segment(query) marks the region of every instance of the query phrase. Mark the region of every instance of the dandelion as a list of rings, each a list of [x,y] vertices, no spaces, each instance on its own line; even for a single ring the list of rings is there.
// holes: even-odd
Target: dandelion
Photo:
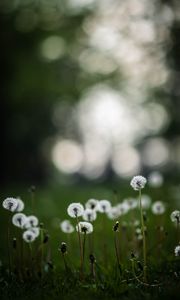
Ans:
[[[157,201],[153,203],[152,208],[152,212],[156,215],[162,215],[165,211],[165,207],[164,203],[160,201]]]
[[[64,254],[67,253],[67,246],[65,242],[62,242],[59,248],[59,249],[63,255]]]
[[[162,174],[159,172],[157,171],[155,171],[151,173],[148,178],[148,182],[150,186],[154,188],[161,187],[162,185],[164,180]]]
[[[111,207],[111,208],[107,213],[108,218],[113,220],[118,219],[120,215],[119,211],[118,206],[113,206],[115,207]]]
[[[123,202],[126,206],[127,204],[128,209],[131,210],[137,207],[137,203],[138,204],[136,199],[132,198],[128,198],[123,201]]]
[[[91,223],[87,222],[79,222],[77,226],[76,225],[76,230],[83,234],[89,234],[93,232],[93,225]]]
[[[68,269],[66,261],[65,256],[67,253],[67,244],[64,242],[62,242],[59,248],[60,253],[61,252],[63,259],[65,270],[68,271]]]
[[[176,246],[174,250],[175,256],[180,256],[180,245]]]
[[[78,235],[78,239],[80,252],[80,279],[82,279],[83,275],[83,251],[81,238],[80,233],[80,229],[78,225],[79,224],[78,217],[82,216],[84,211],[82,204],[78,203],[72,203],[68,206],[67,211],[68,215],[72,217],[72,218],[76,218],[77,227],[76,225],[76,227]]]
[[[18,197],[17,200],[18,204],[16,209],[14,210],[17,212],[22,212],[24,210],[24,206],[25,206],[23,201],[21,200],[22,199]]]
[[[99,201],[95,199],[90,199],[86,202],[85,206],[87,210],[88,207],[88,209],[97,210],[98,209],[98,205]]]
[[[74,232],[74,228],[72,224],[71,224],[69,220],[65,220],[60,223],[60,227],[62,231],[62,232],[66,233],[70,233]]]
[[[36,239],[40,234],[40,228],[38,227],[32,227],[28,229],[30,231],[34,233]]]
[[[147,182],[146,178],[140,175],[136,176],[134,176],[131,181],[130,184],[134,190],[138,190],[136,191],[143,189],[145,186]]]
[[[147,281],[146,274],[146,267],[147,269],[146,262],[146,243],[145,230],[143,214],[142,203],[141,188],[142,190],[145,186],[147,182],[146,178],[142,176],[136,176],[134,177],[133,177],[130,183],[133,189],[139,191],[139,203],[140,207],[141,223],[142,232],[143,240],[143,252],[144,268],[143,272],[144,278],[145,283]]]
[[[17,199],[15,198],[9,197],[5,199],[2,204],[3,208],[12,212],[13,212],[17,209],[18,203]]]
[[[27,219],[27,218],[25,214],[21,213],[17,213],[12,217],[12,221],[13,225],[14,225],[20,228],[24,228],[25,223],[26,225]]]
[[[73,218],[75,218],[79,217],[83,215],[84,209],[82,205],[83,204],[77,203],[73,203],[69,205],[67,209],[68,215]]]
[[[34,233],[30,230],[26,230],[23,234],[23,238],[25,242],[30,243],[34,241],[36,237]]]
[[[33,215],[29,216],[28,215],[26,222],[24,226],[27,230],[28,229],[32,227],[37,227],[39,222],[37,217]]]
[[[86,209],[85,209],[82,218],[83,216],[83,220],[90,222],[92,222],[96,220],[97,216],[96,211],[89,208],[88,208]]]
[[[111,205],[110,201],[106,200],[100,200],[99,203],[98,207],[98,211],[101,213],[108,213],[106,212],[110,211],[111,207]]]
[[[76,227],[76,229],[78,232],[79,233],[85,234],[84,235],[83,243],[82,254],[82,262],[81,269],[83,275],[84,260],[85,254],[85,248],[86,234],[89,234],[93,232],[93,225],[91,223],[87,222],[79,222]]]
[[[180,222],[180,211],[176,210],[172,212],[170,216],[172,222],[176,222],[178,225]]]
[[[120,215],[125,215],[129,210],[129,205],[125,202],[121,203],[117,205],[119,215],[122,216]]]

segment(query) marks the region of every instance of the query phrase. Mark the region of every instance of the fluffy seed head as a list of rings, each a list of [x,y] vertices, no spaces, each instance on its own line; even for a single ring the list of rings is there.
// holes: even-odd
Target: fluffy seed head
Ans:
[[[134,176],[131,181],[130,184],[134,190],[140,190],[144,188],[146,183],[147,183],[147,179],[144,177],[140,175],[136,176]]]
[[[38,227],[32,227],[28,229],[30,231],[34,233],[36,239],[39,235],[40,233],[40,228]]]
[[[27,219],[26,215],[22,213],[17,213],[13,215],[12,219],[12,223],[16,226],[22,228],[24,228],[25,222],[26,224]]]
[[[88,207],[88,209],[97,210],[99,201],[95,199],[90,199],[86,202],[85,206],[87,210]]]
[[[124,200],[123,203],[128,204],[126,205],[130,208],[128,209],[132,209],[136,208],[138,203],[136,199],[132,198],[128,198]]]
[[[128,206],[126,202],[122,202],[124,203],[120,203],[116,206],[118,207],[119,216],[126,214],[129,210],[129,204]]]
[[[180,245],[176,246],[174,250],[175,256],[180,256]]]
[[[5,199],[2,204],[3,208],[4,208],[12,212],[14,212],[16,209],[18,205],[18,202],[16,198],[9,197]]]
[[[87,222],[79,222],[77,226],[76,225],[76,230],[83,234],[89,234],[93,232],[93,227],[91,223]]]
[[[36,237],[35,238],[35,234],[31,231],[29,230],[26,230],[23,234],[23,238],[25,242],[30,243],[34,241]]]
[[[62,232],[66,233],[70,233],[74,232],[74,228],[72,224],[71,224],[69,220],[65,220],[60,223],[60,227],[62,231]]]
[[[111,207],[111,205],[110,201],[106,200],[100,200],[99,203],[98,207],[98,211],[101,213],[108,213],[106,212],[110,211]]]
[[[86,209],[85,209],[82,218],[83,216],[83,220],[90,222],[92,222],[96,220],[97,216],[96,211],[89,208],[88,208]]]
[[[170,216],[172,222],[180,223],[180,211],[176,210],[172,212]]]
[[[37,217],[33,215],[29,216],[28,215],[26,222],[24,226],[26,229],[30,229],[29,228],[38,226],[38,224],[39,222]]]
[[[14,211],[19,212],[20,212],[24,210],[24,202],[19,198],[17,198],[18,205],[17,206],[16,210]]]
[[[107,213],[107,217],[112,220],[114,220],[118,219],[118,218],[120,215],[119,211],[118,206],[113,206],[115,207],[111,207],[110,209]]]
[[[153,203],[152,208],[152,212],[156,215],[160,215],[164,213],[165,211],[165,207],[164,203],[160,201],[157,201]]]
[[[69,205],[67,209],[67,212],[70,217],[74,218],[79,217],[83,215],[84,209],[82,205],[83,204],[77,203],[73,203]]]

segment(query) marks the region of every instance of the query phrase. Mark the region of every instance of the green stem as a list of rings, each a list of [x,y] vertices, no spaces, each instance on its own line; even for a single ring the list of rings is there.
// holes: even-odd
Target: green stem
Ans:
[[[120,275],[121,275],[121,268],[119,256],[118,249],[117,238],[117,234],[119,233],[114,232],[114,240],[115,250],[117,262]]]
[[[86,236],[86,232],[84,233],[83,244],[83,257],[82,266],[82,270],[84,270],[84,265],[85,251],[85,246]]]
[[[80,251],[80,277],[82,280],[83,274],[83,256],[82,245],[80,233],[79,227],[78,223],[79,223],[78,217],[76,217],[77,227],[78,238]]]
[[[8,258],[9,272],[10,278],[11,276],[11,257],[10,242],[10,218],[11,216],[9,212],[8,213],[8,218],[7,233],[7,246]]]
[[[44,236],[44,232],[43,228],[40,229],[40,233],[41,247],[41,279],[43,276],[43,267],[44,253],[44,246],[43,242]]]
[[[146,270],[147,272],[146,257],[146,241],[145,232],[144,223],[143,212],[142,208],[141,193],[141,188],[139,191],[139,199],[140,205],[141,221],[141,226],[143,238],[143,256],[144,266],[143,270],[144,276],[144,281],[147,282],[147,274]]]

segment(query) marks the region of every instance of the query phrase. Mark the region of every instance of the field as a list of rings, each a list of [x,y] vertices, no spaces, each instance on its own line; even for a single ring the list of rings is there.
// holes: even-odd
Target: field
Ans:
[[[49,186],[45,188],[38,188],[33,192],[24,187],[11,187],[1,192],[2,201],[7,197],[13,197],[20,196],[25,203],[24,214],[29,215],[33,214],[38,217],[40,226],[40,236],[33,242],[29,244],[22,240],[22,229],[14,226],[11,221],[13,213],[1,208],[1,242],[0,249],[1,253],[0,290],[2,299],[86,299],[175,299],[179,299],[180,285],[180,258],[174,254],[175,247],[179,244],[180,234],[179,228],[170,219],[171,212],[179,209],[179,186],[165,183],[161,188],[150,188],[148,185],[142,190],[143,194],[149,195],[153,202],[160,200],[165,204],[165,212],[160,215],[152,213],[152,203],[145,211],[144,217],[145,229],[147,262],[147,277],[144,281],[143,240],[141,226],[141,218],[139,206],[114,219],[109,219],[105,213],[97,213],[97,218],[93,223],[94,231],[90,234],[81,234],[81,244],[83,248],[83,272],[80,268],[81,261],[77,231],[70,234],[62,232],[59,225],[64,219],[70,220],[72,225],[76,226],[76,220],[67,215],[67,205],[78,201],[84,205],[89,198],[100,199],[108,199],[114,207],[128,197],[138,198],[138,192],[133,190],[128,182],[120,185],[116,184],[88,184],[72,186]],[[66,242],[67,251],[62,251],[61,242]],[[8,252],[10,252],[10,266],[8,260]],[[7,243],[7,233],[9,229],[9,240]],[[8,217],[10,221],[8,226]],[[114,225],[118,226],[117,230]]]

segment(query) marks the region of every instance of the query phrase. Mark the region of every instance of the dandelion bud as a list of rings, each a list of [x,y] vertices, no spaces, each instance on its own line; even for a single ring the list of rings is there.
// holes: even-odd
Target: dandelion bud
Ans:
[[[13,238],[13,249],[16,249],[17,245],[17,239],[15,238]]]
[[[113,227],[114,232],[118,231],[119,227],[119,222],[117,221]]]
[[[59,248],[59,249],[63,255],[64,254],[67,253],[67,244],[64,242],[62,242]]]
[[[95,259],[94,255],[92,254],[90,254],[89,257],[90,263],[93,264],[94,264],[96,260]]]

